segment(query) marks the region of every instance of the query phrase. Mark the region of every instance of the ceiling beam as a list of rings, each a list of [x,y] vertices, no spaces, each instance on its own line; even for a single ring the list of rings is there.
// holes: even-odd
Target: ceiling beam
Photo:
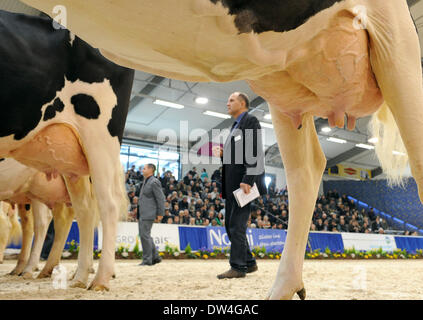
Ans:
[[[327,161],[326,169],[328,169],[334,166],[351,158],[367,151],[369,150],[357,147],[355,147],[346,151]]]
[[[154,76],[152,80],[141,89],[138,94],[143,95],[148,95],[160,84],[165,80],[165,78],[160,76]],[[145,98],[141,96],[135,95],[131,100],[130,102],[128,114],[140,103],[145,99]]]

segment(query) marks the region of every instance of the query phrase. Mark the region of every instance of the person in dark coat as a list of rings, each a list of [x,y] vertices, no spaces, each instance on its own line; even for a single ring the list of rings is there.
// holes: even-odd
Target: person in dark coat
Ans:
[[[249,105],[248,97],[244,93],[235,92],[229,97],[227,105],[229,113],[235,120],[228,137],[223,148],[216,146],[212,149],[215,156],[220,156],[223,163],[222,172],[222,197],[226,199],[225,208],[225,225],[228,236],[231,243],[230,264],[231,268],[225,273],[218,275],[218,279],[245,277],[246,273],[254,272],[258,269],[255,258],[252,256],[246,236],[247,224],[250,214],[250,203],[241,208],[239,207],[233,194],[235,190],[241,188],[244,192],[248,194],[255,182],[256,183],[260,194],[266,194],[265,176],[264,167],[264,152],[262,144],[261,126],[257,118],[248,113]]]

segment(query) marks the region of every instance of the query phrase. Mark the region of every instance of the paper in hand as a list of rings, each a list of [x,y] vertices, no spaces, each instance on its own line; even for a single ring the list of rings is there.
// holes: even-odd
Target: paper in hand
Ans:
[[[240,188],[234,191],[233,193],[239,207],[243,207],[260,196],[256,183],[255,182],[252,188],[251,188],[249,193],[245,195],[244,191]]]

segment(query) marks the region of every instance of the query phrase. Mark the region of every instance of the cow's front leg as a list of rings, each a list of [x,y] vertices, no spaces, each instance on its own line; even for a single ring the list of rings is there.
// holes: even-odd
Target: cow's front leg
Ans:
[[[62,252],[68,235],[72,224],[74,213],[72,208],[67,208],[65,204],[58,204],[52,209],[55,233],[54,238],[54,242],[49,255],[46,263],[44,267],[38,276],[38,279],[50,277],[55,266],[57,266],[60,262]]]
[[[35,232],[34,241],[29,260],[22,273],[23,279],[33,279],[33,271],[37,270],[41,252],[45,239],[48,227],[52,217],[50,212],[47,206],[40,202],[36,200],[32,200],[32,210],[34,218],[34,234]]]
[[[314,125],[313,115],[304,115],[301,129],[294,128],[291,120],[283,114],[277,106],[270,106],[271,114],[280,151],[284,165],[289,193],[289,215],[288,232],[275,282],[268,295],[268,299],[291,299],[296,292],[301,299],[305,299],[305,291],[302,279],[302,274],[305,250],[314,207],[318,194],[319,187],[326,164],[326,159],[320,145]]]
[[[83,176],[75,182],[70,178],[65,177],[66,185],[71,199],[79,229],[80,241],[80,247],[78,255],[78,265],[77,270],[72,280],[70,287],[77,288],[86,288],[88,284],[88,277],[93,264],[93,251],[94,231],[95,221],[98,214],[97,203],[95,199],[93,189],[88,176]]]
[[[25,205],[18,205],[18,214],[19,214],[22,227],[22,242],[21,251],[19,255],[17,264],[15,268],[10,272],[10,275],[20,275],[23,271],[28,261],[30,255],[33,236],[34,230],[34,223],[33,218],[32,209],[26,210]]]

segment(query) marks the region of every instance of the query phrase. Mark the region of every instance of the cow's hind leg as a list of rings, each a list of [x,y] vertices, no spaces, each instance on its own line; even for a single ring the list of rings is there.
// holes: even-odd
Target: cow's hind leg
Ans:
[[[40,258],[40,256],[45,239],[48,227],[51,220],[51,215],[47,206],[40,202],[36,200],[32,200],[32,204],[34,219],[34,224],[35,234],[34,241],[29,260],[22,273],[23,278],[28,279],[33,279],[33,272],[37,269]]]
[[[21,251],[19,255],[17,264],[15,268],[10,272],[10,275],[20,275],[23,271],[28,261],[30,255],[33,237],[34,229],[34,221],[32,212],[32,208],[30,208],[27,211],[24,205],[19,204],[18,207],[18,214],[19,214],[22,227],[22,242]]]
[[[272,118],[285,170],[289,194],[289,217],[288,232],[275,282],[269,293],[268,299],[291,299],[296,292],[302,300],[306,297],[302,279],[302,273],[305,251],[310,225],[319,187],[326,164],[326,159],[320,145],[314,125],[313,116],[308,114],[303,117],[302,128],[299,130],[293,126],[291,119],[284,115],[277,106],[270,106]]]
[[[422,141],[423,133],[423,98],[421,56],[419,41],[406,1],[393,1],[373,0],[368,2],[368,19],[367,28],[370,39],[370,50],[372,67],[384,98],[395,120],[391,128],[387,128],[388,133],[393,130],[393,126],[397,125],[403,142],[408,154],[412,174],[418,186],[420,199],[423,203],[423,145]],[[397,161],[391,152],[386,152],[383,158],[391,164]],[[388,146],[393,144],[393,141],[388,141]]]
[[[119,218],[126,213],[129,202],[125,191],[123,170],[119,159],[120,149],[119,139],[110,137],[105,139],[105,135],[98,132],[90,131],[88,139],[85,135],[89,132],[82,132],[81,137],[89,164],[91,176],[100,212],[103,234],[101,256],[96,276],[90,286],[92,290],[109,290],[109,281],[114,273],[117,224]],[[99,145],[97,141],[103,141]]]
[[[40,273],[37,277],[38,279],[50,277],[55,266],[57,266],[60,262],[62,252],[68,235],[71,227],[74,215],[72,208],[68,208],[65,204],[58,204],[52,209],[53,217],[55,234],[54,238],[54,242],[47,261],[44,267]]]

